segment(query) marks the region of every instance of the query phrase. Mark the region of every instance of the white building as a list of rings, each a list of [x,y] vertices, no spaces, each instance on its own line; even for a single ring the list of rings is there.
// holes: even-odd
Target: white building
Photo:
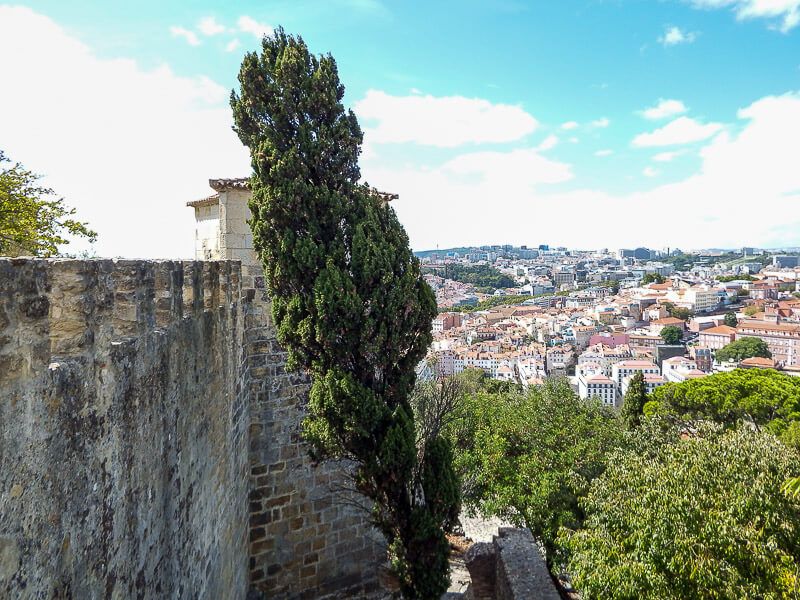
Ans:
[[[650,361],[636,360],[628,360],[617,363],[612,366],[612,379],[621,391],[624,379],[633,375],[638,372],[642,372],[645,376],[649,374],[652,375],[660,375],[659,367]]]
[[[617,387],[613,381],[599,371],[582,371],[578,378],[578,393],[580,398],[585,399],[596,397],[606,406],[616,406],[617,392]]]
[[[643,374],[643,381],[646,393],[650,394],[657,388],[663,385],[667,382],[662,375],[650,373]],[[632,375],[624,378],[622,382],[620,393],[620,405],[622,402],[632,380],[633,376]]]

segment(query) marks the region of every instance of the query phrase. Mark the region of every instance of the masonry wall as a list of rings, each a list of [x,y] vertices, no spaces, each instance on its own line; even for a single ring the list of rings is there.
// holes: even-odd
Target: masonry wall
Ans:
[[[0,259],[0,598],[244,598],[248,588],[248,397],[241,377],[247,366],[243,352],[243,307],[240,301],[240,264],[232,262],[163,262]]]
[[[333,463],[313,464],[301,439],[301,425],[305,412],[310,381],[305,375],[285,371],[286,354],[277,344],[261,267],[251,263],[242,266],[242,280],[248,299],[245,329],[250,405],[250,573],[253,587],[270,599],[364,598],[383,595],[380,576],[385,573],[385,544],[381,536],[368,523],[368,508],[363,499],[350,491],[345,465]]]

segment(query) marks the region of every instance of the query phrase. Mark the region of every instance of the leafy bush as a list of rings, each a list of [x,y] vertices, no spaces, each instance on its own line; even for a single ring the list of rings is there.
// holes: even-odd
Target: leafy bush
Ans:
[[[563,530],[559,541],[571,550],[568,569],[584,600],[603,599],[681,600],[688,598],[748,599],[765,598],[795,598],[800,592],[800,503],[780,490],[789,476],[799,471],[800,460],[773,436],[746,429],[723,431],[706,429],[683,441],[676,430],[668,443],[653,443],[653,423],[639,430],[645,452],[618,451],[609,458],[607,471],[592,483],[590,492],[582,503],[587,515],[583,530]]]
[[[464,503],[486,515],[498,516],[519,526],[528,527],[544,546],[549,565],[558,565],[563,558],[556,537],[560,526],[579,527],[583,519],[583,512],[577,500],[588,491],[589,483],[605,469],[607,454],[622,443],[623,424],[614,411],[594,401],[584,401],[575,396],[565,378],[531,388],[526,392],[518,390],[494,392],[481,391],[465,401],[459,417],[450,429],[456,466],[464,485],[462,492]]]
[[[731,361],[738,362],[748,358],[754,357],[771,358],[771,353],[766,342],[759,338],[755,337],[744,337],[728,344],[724,347],[716,351],[715,356],[716,360],[720,362],[726,362]]]
[[[650,415],[658,414],[671,416],[683,421],[711,420],[724,425],[733,425],[743,421],[759,426],[766,426],[768,430],[780,436],[787,445],[800,449],[800,378],[788,376],[773,370],[749,369],[736,369],[730,372],[717,374],[677,384],[669,383],[656,389],[651,395],[651,400],[645,406],[645,414]]]

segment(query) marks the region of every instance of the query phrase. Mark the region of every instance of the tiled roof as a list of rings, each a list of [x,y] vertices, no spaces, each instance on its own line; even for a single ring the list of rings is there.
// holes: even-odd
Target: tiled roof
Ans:
[[[700,331],[700,335],[706,334],[721,335],[731,335],[735,333],[736,329],[732,327],[724,325],[719,326]]]
[[[774,368],[775,364],[774,360],[769,358],[756,357],[753,357],[742,360],[740,363],[741,366],[766,367],[769,368]]]
[[[209,206],[217,204],[219,201],[219,195],[220,194],[216,193],[212,195],[198,200],[187,202],[186,206],[197,208],[205,206]]]

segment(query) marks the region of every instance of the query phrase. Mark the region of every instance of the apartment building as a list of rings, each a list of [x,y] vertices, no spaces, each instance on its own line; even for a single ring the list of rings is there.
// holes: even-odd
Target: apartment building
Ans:
[[[583,372],[578,377],[578,393],[580,398],[585,399],[596,397],[606,406],[616,406],[617,398],[617,388],[614,382],[600,371],[591,371]]]
[[[738,324],[736,330],[736,340],[746,337],[758,337],[765,341],[777,366],[800,366],[800,325],[779,323],[770,323],[762,321],[745,320]]]
[[[635,360],[628,360],[617,363],[612,366],[612,379],[621,391],[623,379],[633,375],[638,372],[642,372],[645,375],[660,375],[659,367],[651,361]]]
[[[735,340],[736,332],[736,328],[724,325],[719,326],[699,331],[699,344],[713,350],[718,350]]]
[[[646,373],[642,376],[646,394],[650,394],[657,388],[667,383],[666,378],[659,374],[650,373]],[[619,399],[620,405],[624,401],[624,397],[627,393],[628,389],[633,378],[633,374],[624,378],[621,385]]]

